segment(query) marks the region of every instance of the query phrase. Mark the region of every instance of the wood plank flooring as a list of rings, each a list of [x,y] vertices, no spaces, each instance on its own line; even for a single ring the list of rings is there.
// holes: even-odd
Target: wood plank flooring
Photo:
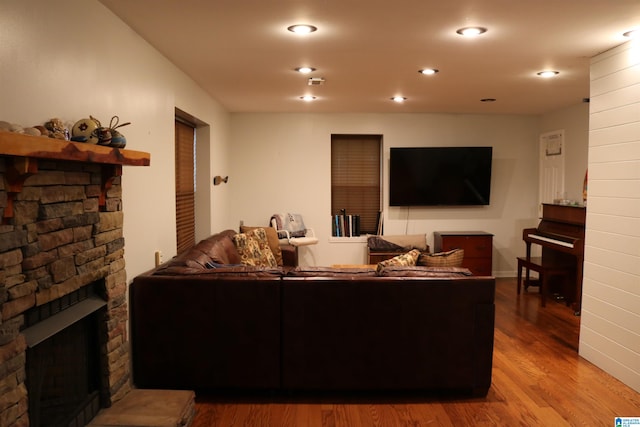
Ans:
[[[640,394],[631,389],[582,358],[578,356],[579,321],[570,308],[559,302],[548,300],[546,308],[540,308],[537,287],[517,296],[515,279],[497,279],[496,292],[496,320],[492,387],[486,397],[473,399],[420,397],[326,397],[314,400],[282,400],[200,395],[196,397],[196,416],[192,427],[308,427],[351,427],[498,426],[614,426],[614,416],[640,416]]]

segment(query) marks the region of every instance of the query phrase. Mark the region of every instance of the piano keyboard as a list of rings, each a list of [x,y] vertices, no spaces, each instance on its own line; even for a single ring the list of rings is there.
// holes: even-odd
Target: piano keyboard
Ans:
[[[528,234],[528,237],[532,239],[539,240],[555,244],[569,248],[574,248],[574,247],[573,243],[570,243],[559,240],[553,239],[543,236],[541,236],[533,234]]]

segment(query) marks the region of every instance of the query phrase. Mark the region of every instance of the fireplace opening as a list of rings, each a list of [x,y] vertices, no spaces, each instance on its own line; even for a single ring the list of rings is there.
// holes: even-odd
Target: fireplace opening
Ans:
[[[33,309],[26,313],[24,334],[27,340],[26,365],[26,381],[29,403],[29,423],[31,427],[43,427],[84,426],[97,414],[101,407],[105,406],[101,395],[103,375],[102,371],[101,348],[105,341],[102,337],[103,323],[106,316],[106,301],[99,295],[104,294],[104,280],[85,287],[68,295]]]

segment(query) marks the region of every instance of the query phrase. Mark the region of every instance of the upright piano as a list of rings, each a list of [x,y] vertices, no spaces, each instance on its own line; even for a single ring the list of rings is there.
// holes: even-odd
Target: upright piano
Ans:
[[[572,269],[572,278],[563,296],[572,307],[575,313],[579,314],[581,305],[585,233],[586,211],[585,207],[551,204],[543,204],[543,212],[541,220],[537,228],[528,228],[523,230],[523,239],[526,244],[526,255],[529,260],[531,256],[531,243],[542,246],[542,257],[545,262],[566,266]]]

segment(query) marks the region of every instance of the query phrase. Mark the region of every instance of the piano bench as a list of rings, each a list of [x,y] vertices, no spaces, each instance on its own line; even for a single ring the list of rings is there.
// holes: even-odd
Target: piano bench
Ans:
[[[570,278],[572,273],[571,267],[559,265],[543,262],[542,257],[532,257],[528,258],[524,257],[517,257],[517,266],[518,270],[517,277],[517,294],[521,294],[522,278],[522,269],[524,268],[526,273],[525,282],[525,289],[528,287],[530,271],[536,271],[539,275],[539,283],[541,298],[541,306],[545,308],[546,302],[546,294],[548,291],[548,284],[551,277],[556,276],[562,276],[566,279]]]

